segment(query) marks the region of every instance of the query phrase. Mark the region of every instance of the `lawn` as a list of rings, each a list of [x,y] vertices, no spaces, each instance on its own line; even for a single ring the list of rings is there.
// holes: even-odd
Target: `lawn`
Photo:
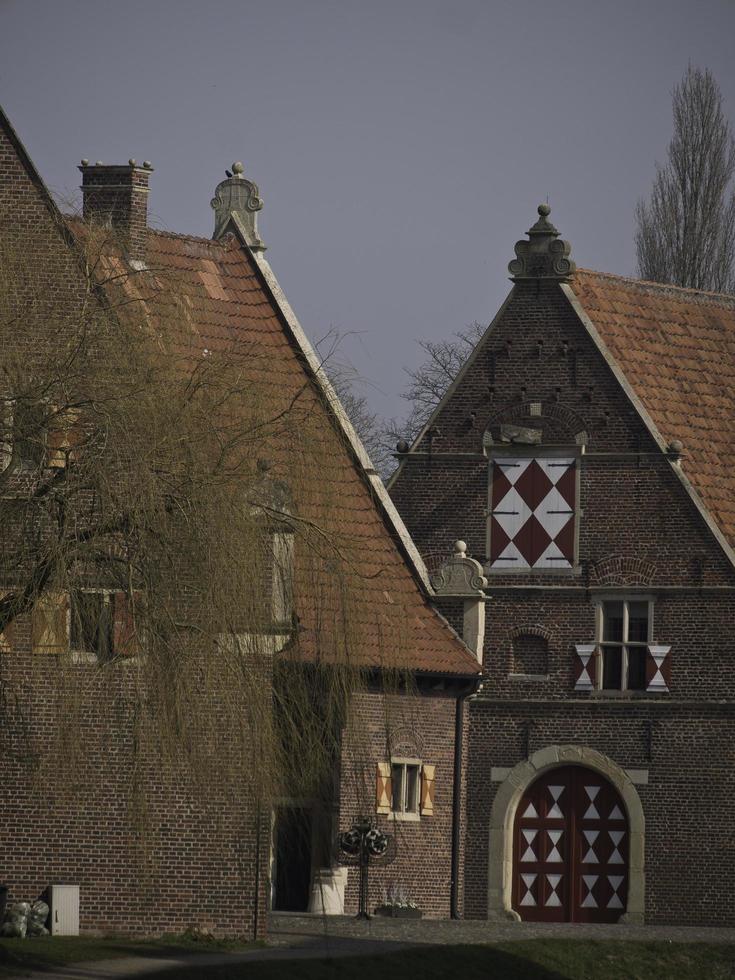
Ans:
[[[536,940],[487,946],[434,946],[371,957],[348,957],[329,960],[296,960],[266,963],[260,962],[202,969],[178,969],[160,974],[161,980],[275,980],[404,980],[408,977],[417,977],[421,980],[446,980],[457,976],[465,980],[704,980],[732,980],[735,976],[735,945],[685,944],[654,942],[598,942],[574,940]]]
[[[192,966],[147,975],[167,980],[403,980],[410,975],[426,980],[443,980],[459,975],[464,980],[703,980],[733,980],[735,976],[735,945],[696,943],[594,941],[559,939],[544,939],[488,945],[432,946],[373,956],[251,962],[211,967]],[[71,963],[139,954],[144,956],[241,950],[249,948],[247,943],[234,941],[205,943],[174,937],[148,941],[80,938],[0,941],[0,976],[22,976],[21,971]]]
[[[147,940],[83,937],[48,937],[28,939],[0,939],[0,977],[19,977],[19,970],[40,970],[52,966],[62,966],[79,962],[117,958],[127,956],[164,956],[184,953],[201,953],[239,951],[262,946],[262,943],[254,944],[244,940],[229,940],[205,942],[179,935]]]

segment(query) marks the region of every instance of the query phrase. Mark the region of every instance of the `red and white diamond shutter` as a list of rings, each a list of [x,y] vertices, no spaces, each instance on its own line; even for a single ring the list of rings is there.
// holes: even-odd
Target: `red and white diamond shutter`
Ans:
[[[576,458],[508,458],[494,459],[491,496],[490,567],[500,569],[530,568],[539,569],[572,568],[574,563],[576,492]]]

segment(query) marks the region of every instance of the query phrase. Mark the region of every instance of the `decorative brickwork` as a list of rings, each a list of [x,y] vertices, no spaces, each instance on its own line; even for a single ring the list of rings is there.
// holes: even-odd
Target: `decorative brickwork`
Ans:
[[[595,586],[647,585],[653,583],[656,578],[656,563],[640,558],[616,555],[607,557],[595,562],[590,565],[589,574],[590,585]]]

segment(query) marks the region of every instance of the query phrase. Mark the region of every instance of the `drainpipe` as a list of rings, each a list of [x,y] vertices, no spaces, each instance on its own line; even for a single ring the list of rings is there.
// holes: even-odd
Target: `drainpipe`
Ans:
[[[260,916],[259,918],[260,904],[261,860],[261,808],[260,799],[256,803],[255,829],[256,833],[255,878],[254,886],[255,888],[255,897],[253,921],[253,940],[257,941],[259,938],[258,934],[260,925]]]
[[[450,918],[459,920],[459,871],[461,819],[462,754],[464,719],[464,694],[457,697],[455,709],[454,758],[453,800],[452,809],[451,875],[450,892]]]
[[[480,667],[483,662],[483,649],[485,629],[485,608],[487,580],[483,575],[480,562],[467,556],[467,544],[460,540],[455,542],[453,554],[431,578],[435,600],[463,600],[463,642],[476,657]],[[465,698],[476,692],[482,681],[478,674],[469,686],[457,691],[455,714],[454,755],[450,897],[450,914],[452,919],[459,919],[459,868],[461,833],[462,754]]]

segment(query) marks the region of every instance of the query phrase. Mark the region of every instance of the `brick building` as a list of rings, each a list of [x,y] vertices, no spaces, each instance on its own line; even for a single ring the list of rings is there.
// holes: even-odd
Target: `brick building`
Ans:
[[[733,808],[735,780],[732,628],[735,608],[735,479],[732,468],[735,365],[735,299],[577,269],[543,205],[527,239],[517,243],[510,294],[412,447],[399,444],[400,464],[388,490],[429,567],[463,538],[488,580],[483,686],[469,704],[468,819],[465,865],[465,912],[468,918],[507,913],[527,920],[726,924],[735,922]],[[444,599],[443,612],[456,624],[462,612],[459,597]]]
[[[296,468],[305,476],[289,506],[324,531],[345,562],[317,570],[303,550],[287,560],[292,586],[271,585],[273,671],[286,662],[306,684],[310,674],[344,655],[363,678],[343,725],[334,778],[325,796],[286,795],[259,808],[250,797],[212,799],[216,821],[179,785],[160,778],[154,754],[144,772],[134,771],[127,720],[131,702],[125,675],[126,652],[118,643],[126,595],[99,599],[115,620],[105,648],[73,633],[75,593],[54,593],[50,616],[48,596],[14,621],[2,640],[2,877],[13,899],[32,899],[51,883],[79,884],[81,930],[150,933],[200,926],[231,935],[263,934],[265,907],[297,909],[319,900],[313,883],[320,880],[349,912],[356,907],[356,871],[335,875],[329,842],[365,812],[396,837],[395,861],[375,877],[370,906],[380,901],[380,888],[396,882],[430,915],[443,916],[461,910],[466,741],[464,698],[478,686],[483,598],[476,588],[457,634],[432,606],[434,593],[424,565],[338,401],[270,269],[257,229],[258,189],[237,164],[216,190],[214,240],[153,230],[146,223],[150,163],[109,166],[82,161],[83,220],[62,217],[6,117],[0,113],[0,244],[21,241],[35,272],[57,308],[74,307],[87,284],[80,274],[80,248],[90,221],[110,225],[117,235],[102,263],[118,295],[147,304],[153,329],[166,329],[152,295],[161,276],[176,282],[176,314],[186,318],[203,354],[231,349],[273,413],[298,411],[273,443],[267,479],[273,487],[287,487]],[[95,695],[95,671],[103,662],[106,670],[120,671],[117,694],[99,688],[78,735],[87,744],[97,777],[77,798],[53,797],[34,781],[28,745],[42,754],[57,722],[55,695],[61,667],[78,671],[79,686]],[[126,800],[133,778],[144,780],[149,834],[143,848]],[[12,430],[3,434],[2,494],[14,478],[18,454]],[[447,566],[447,574],[473,579],[477,566],[461,554]],[[349,594],[351,632],[340,633],[340,594]],[[53,465],[50,444],[33,462],[39,474]],[[4,581],[4,593],[18,588],[18,582]],[[46,354],[56,354],[51,334]],[[318,459],[304,449],[319,446]],[[17,311],[22,324],[24,296]]]

